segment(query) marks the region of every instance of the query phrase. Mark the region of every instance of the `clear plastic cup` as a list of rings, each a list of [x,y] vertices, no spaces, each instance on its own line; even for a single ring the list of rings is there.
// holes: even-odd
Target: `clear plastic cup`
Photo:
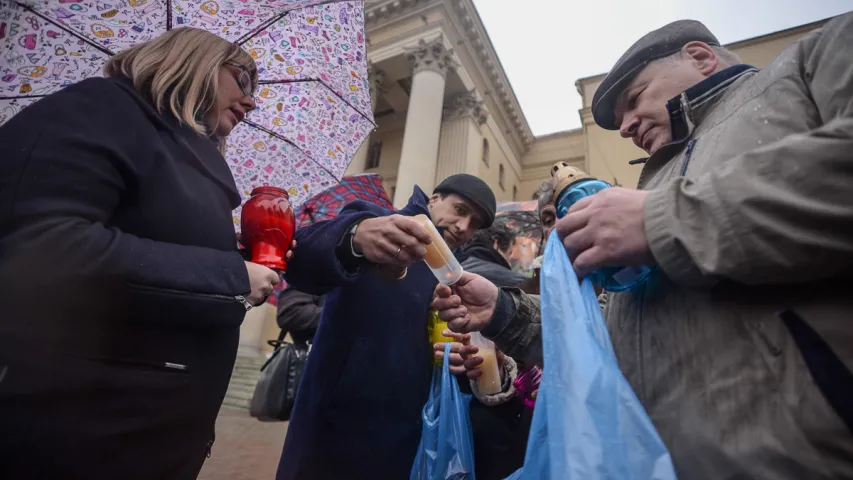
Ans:
[[[446,285],[453,285],[461,278],[463,271],[461,266],[440,234],[429,218],[423,214],[419,214],[413,218],[420,223],[426,230],[432,239],[432,243],[424,246],[426,250],[426,254],[424,260],[440,283]]]
[[[494,343],[477,332],[471,332],[471,345],[476,345],[480,351],[476,355],[481,357],[485,360],[478,368],[482,370],[482,375],[476,381],[480,393],[489,395],[501,392],[502,383],[499,370]]]

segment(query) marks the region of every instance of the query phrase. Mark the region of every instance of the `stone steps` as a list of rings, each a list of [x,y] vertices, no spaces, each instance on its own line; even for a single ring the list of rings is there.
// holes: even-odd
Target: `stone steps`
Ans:
[[[248,410],[251,402],[255,387],[261,375],[260,370],[266,359],[260,355],[254,355],[238,354],[223,404],[229,406]]]

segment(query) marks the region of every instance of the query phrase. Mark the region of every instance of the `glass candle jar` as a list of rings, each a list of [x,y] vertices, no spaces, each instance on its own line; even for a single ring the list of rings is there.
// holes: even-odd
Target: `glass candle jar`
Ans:
[[[289,251],[295,230],[295,217],[289,201],[289,196],[285,190],[277,187],[264,186],[255,188],[251,193],[249,200],[243,205],[241,220],[242,242],[251,253],[251,261],[281,272],[285,271],[287,266],[285,255]]]

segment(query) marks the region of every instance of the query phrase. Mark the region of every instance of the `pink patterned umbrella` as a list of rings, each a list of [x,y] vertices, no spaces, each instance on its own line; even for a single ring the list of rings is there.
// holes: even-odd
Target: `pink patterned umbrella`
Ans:
[[[273,185],[287,189],[294,205],[339,182],[359,146],[374,126],[368,85],[362,1],[308,0],[0,0],[0,38],[5,46],[0,55],[0,124],[36,100],[84,78],[101,75],[102,66],[109,56],[170,29],[189,26],[206,29],[240,45],[252,55],[259,68],[260,83],[255,99],[259,107],[227,137],[226,158],[244,200],[254,186]],[[233,218],[239,227],[239,209]]]

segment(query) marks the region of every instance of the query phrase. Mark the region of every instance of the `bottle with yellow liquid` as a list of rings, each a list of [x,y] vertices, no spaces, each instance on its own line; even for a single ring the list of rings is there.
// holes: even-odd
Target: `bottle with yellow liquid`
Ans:
[[[427,325],[429,338],[431,346],[440,343],[454,342],[454,339],[443,335],[442,332],[448,328],[448,324],[439,318],[437,310],[431,308],[428,312],[428,321]],[[436,365],[442,365],[442,361],[436,358],[433,351],[433,360]]]
[[[440,283],[446,285],[453,285],[461,278],[463,271],[461,266],[439,232],[429,218],[423,214],[419,214],[413,218],[420,223],[431,237],[432,243],[424,245],[426,252],[424,260],[427,264]]]

